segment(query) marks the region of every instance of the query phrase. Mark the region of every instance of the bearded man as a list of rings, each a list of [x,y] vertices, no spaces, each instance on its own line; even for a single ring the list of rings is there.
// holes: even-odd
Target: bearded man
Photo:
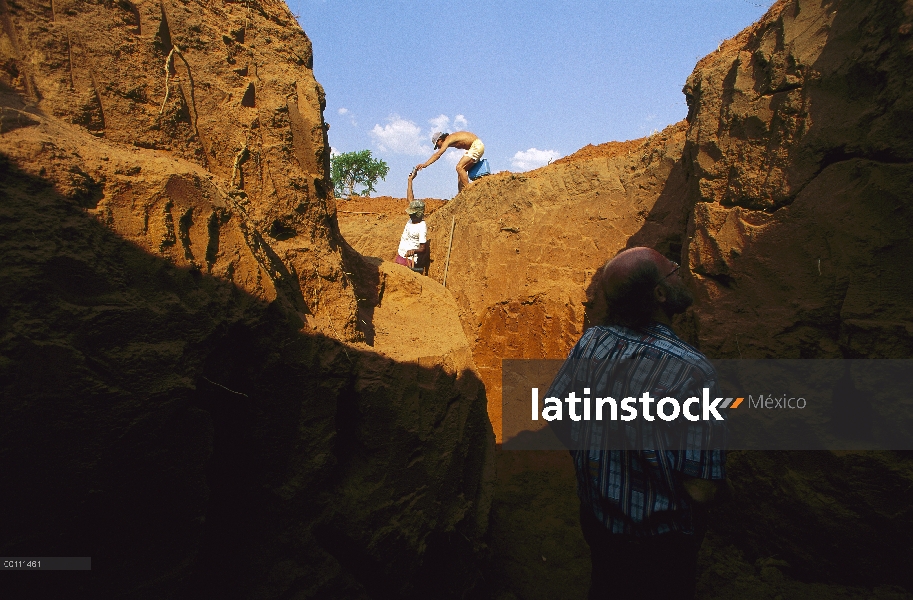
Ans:
[[[671,421],[653,417],[629,420],[579,420],[558,435],[570,446],[576,473],[582,532],[591,549],[592,574],[589,598],[694,598],[697,555],[703,537],[702,506],[713,499],[724,480],[724,422],[678,418]],[[699,351],[680,339],[672,329],[672,317],[685,311],[694,300],[680,276],[679,266],[654,250],[642,247],[625,250],[602,267],[587,290],[587,320],[594,325],[585,331],[550,387],[547,397],[563,398],[570,392],[605,395],[614,398],[685,398],[719,394],[715,369]]]

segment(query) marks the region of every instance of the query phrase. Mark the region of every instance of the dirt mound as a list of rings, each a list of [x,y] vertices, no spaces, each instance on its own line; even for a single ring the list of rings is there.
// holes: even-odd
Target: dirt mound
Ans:
[[[340,228],[354,234],[355,230],[349,228],[349,222],[366,223],[371,223],[371,221],[393,217],[405,223],[409,216],[404,212],[409,202],[404,198],[394,198],[387,196],[367,197],[337,201],[337,216]],[[446,200],[430,199],[422,199],[425,203],[425,215],[428,216],[448,202]],[[392,250],[395,254],[396,247]]]
[[[690,105],[686,150],[690,212],[684,258],[698,291],[695,338],[709,356],[733,358],[910,358],[913,354],[913,281],[905,275],[904,257],[911,253],[913,161],[913,133],[909,116],[913,101],[913,41],[913,2],[816,2],[779,2],[763,20],[700,62],[684,88]],[[720,525],[731,541],[753,558],[778,555],[798,577],[871,586],[886,582],[913,589],[913,580],[904,571],[896,550],[906,546],[899,539],[913,534],[913,520],[905,516],[893,490],[913,483],[909,459],[897,453],[850,454],[746,453],[731,460],[731,476],[738,487],[737,503]],[[853,559],[833,549],[853,546]]]
[[[707,301],[698,310],[702,325],[701,345],[713,354],[730,357],[907,357],[913,353],[913,324],[910,320],[911,280],[903,275],[902,256],[910,250],[911,206],[907,200],[913,145],[908,111],[913,101],[910,34],[905,23],[913,22],[913,5],[888,2],[842,3],[825,11],[787,2],[742,36],[744,45],[706,57],[684,87],[690,103],[687,160],[693,170],[690,194],[695,205],[689,231],[688,261]]]
[[[400,214],[405,215],[405,209],[409,202],[404,198],[395,198],[388,196],[381,196],[377,197],[365,197],[337,200],[338,219],[350,218],[350,215],[367,214]],[[445,200],[426,198],[422,199],[425,203],[425,214],[429,215],[448,202]]]
[[[131,217],[115,213],[160,214],[166,230],[133,226],[122,232],[157,253],[162,247],[177,260],[186,260],[208,273],[210,266],[200,250],[187,248],[180,229],[191,224],[205,229],[208,215],[192,212],[194,189],[206,188],[201,197],[216,195],[215,187],[252,227],[250,235],[259,236],[275,250],[273,257],[260,256],[266,270],[295,272],[297,283],[286,277],[286,283],[300,288],[294,310],[310,317],[309,323],[323,333],[351,341],[361,338],[354,317],[357,302],[343,283],[341,250],[332,235],[334,203],[327,179],[329,154],[322,115],[325,94],[311,73],[312,47],[283,2],[267,0],[261,3],[208,8],[198,3],[74,3],[50,8],[30,2],[12,4],[2,26],[6,44],[4,87],[0,92],[7,129],[21,127],[14,119],[32,113],[111,143],[110,150],[98,149],[93,156],[57,159],[52,145],[23,149],[32,164],[44,166],[46,177],[61,181],[71,177],[67,171],[75,167],[85,173],[85,207],[120,226]],[[172,182],[162,193],[149,184],[167,174],[167,161],[123,167],[109,175],[105,160],[138,155],[123,147],[153,150],[141,156],[166,158],[182,170],[197,168],[194,176],[211,180],[206,184]],[[53,131],[63,146],[83,143],[60,126]],[[133,207],[133,198],[159,196],[158,206]]]
[[[600,157],[613,158],[628,154],[637,149],[642,144],[643,140],[639,139],[620,142],[614,141],[596,145],[590,144],[567,156],[557,159],[555,163],[567,162]]]
[[[444,597],[463,594],[479,581],[478,553],[487,521],[493,440],[485,412],[485,394],[451,300],[440,286],[413,273],[365,262],[339,237],[328,171],[322,90],[312,76],[310,43],[282,2],[211,3],[0,2],[0,236],[4,260],[0,268],[0,410],[0,486],[18,493],[4,495],[2,509],[14,515],[0,542],[4,555],[93,556],[96,567],[76,584],[51,578],[28,582],[29,594],[47,597]],[[443,333],[431,343],[415,344],[411,327],[422,323]]]
[[[426,218],[433,255],[429,275],[441,283],[447,270],[447,287],[457,300],[465,333],[473,343],[473,355],[487,387],[490,415],[496,434],[500,436],[501,388],[500,360],[506,358],[563,358],[582,332],[584,289],[591,276],[604,261],[634,239],[677,257],[681,251],[686,216],[683,209],[686,188],[680,159],[685,137],[685,123],[679,123],[649,138],[607,146],[607,150],[567,158],[527,174],[503,172],[483,178]],[[368,216],[367,220],[340,220],[342,235],[362,254],[389,259],[396,249],[404,219]],[[620,148],[634,149],[626,154],[618,154]],[[450,263],[445,262],[450,247]]]

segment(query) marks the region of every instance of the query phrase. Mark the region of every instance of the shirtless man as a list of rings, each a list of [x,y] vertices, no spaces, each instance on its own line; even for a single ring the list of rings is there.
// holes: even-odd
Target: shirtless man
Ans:
[[[481,159],[484,152],[484,145],[476,135],[467,131],[461,131],[450,134],[441,132],[432,133],[432,142],[436,151],[427,161],[416,166],[416,172],[431,165],[438,160],[449,147],[467,150],[456,166],[456,170],[458,174],[458,191],[462,190],[469,182],[468,170]]]

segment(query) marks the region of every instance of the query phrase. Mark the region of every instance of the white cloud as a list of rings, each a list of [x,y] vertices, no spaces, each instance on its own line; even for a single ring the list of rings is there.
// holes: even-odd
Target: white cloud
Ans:
[[[330,151],[331,158],[332,157],[337,156],[339,153],[337,149],[331,146]]]
[[[551,161],[561,157],[561,154],[553,150],[539,150],[535,148],[531,148],[525,151],[518,151],[512,159],[512,166],[525,171],[537,168],[546,165]]]
[[[431,126],[429,133],[438,131],[451,133],[455,131],[466,129],[468,126],[468,122],[464,115],[458,113],[452,120],[447,116],[443,114],[429,120],[428,122]]]
[[[423,144],[424,138],[420,127],[413,122],[402,118],[393,113],[387,120],[387,124],[382,127],[377,123],[369,133],[380,150],[401,154],[414,155],[431,154],[430,146]]]
[[[428,121],[432,126],[431,130],[428,134],[438,131],[447,132],[449,131],[450,119],[446,115],[442,114]]]
[[[356,120],[353,114],[346,108],[342,107],[337,111],[340,116],[348,116],[349,123],[353,126],[357,126]]]

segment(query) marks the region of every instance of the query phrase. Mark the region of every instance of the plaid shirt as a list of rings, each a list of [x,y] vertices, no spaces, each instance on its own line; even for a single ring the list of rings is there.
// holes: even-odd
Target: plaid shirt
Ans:
[[[580,499],[611,532],[639,536],[660,534],[672,531],[692,532],[691,501],[682,486],[682,475],[707,479],[723,479],[725,455],[722,445],[725,434],[724,424],[714,421],[688,421],[680,418],[673,422],[636,420],[625,423],[608,420],[571,422],[570,435],[575,447],[590,450],[572,450]],[[599,326],[588,329],[574,348],[545,396],[563,398],[572,390],[579,392],[585,386],[617,399],[650,393],[655,399],[669,396],[682,400],[693,396],[700,397],[704,387],[709,388],[711,397],[720,396],[714,368],[699,351],[679,339],[669,327],[656,323],[636,331],[620,326]],[[625,369],[613,369],[619,360],[625,360]]]

